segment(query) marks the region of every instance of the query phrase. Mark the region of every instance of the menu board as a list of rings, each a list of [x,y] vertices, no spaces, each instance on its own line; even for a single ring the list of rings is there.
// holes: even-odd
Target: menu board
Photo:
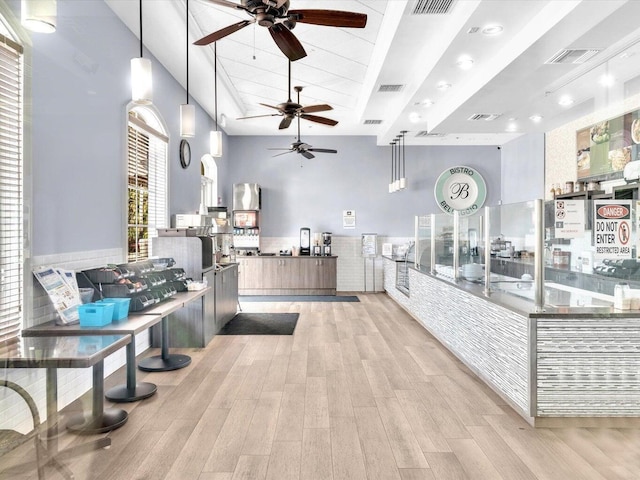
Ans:
[[[615,118],[603,121],[576,132],[577,158],[577,180],[594,179],[620,178],[626,164],[632,161],[640,160],[640,111],[634,111]]]

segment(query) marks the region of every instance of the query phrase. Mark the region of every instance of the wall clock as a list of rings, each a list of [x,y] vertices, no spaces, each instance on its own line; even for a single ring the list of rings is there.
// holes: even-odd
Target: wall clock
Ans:
[[[485,182],[481,175],[473,168],[464,166],[458,166],[447,169],[441,174],[436,182],[435,189],[435,197],[439,207],[445,212],[453,215],[454,211],[458,211],[460,215],[473,215],[482,207],[486,199],[487,191]]]
[[[186,169],[190,165],[191,159],[191,153],[190,146],[187,140],[182,139],[180,143],[179,152],[180,163],[182,168]]]

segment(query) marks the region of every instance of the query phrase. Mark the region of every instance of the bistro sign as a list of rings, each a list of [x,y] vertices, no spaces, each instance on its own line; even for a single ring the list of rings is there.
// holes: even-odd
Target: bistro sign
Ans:
[[[466,216],[475,214],[483,205],[486,199],[487,194],[485,181],[479,173],[473,168],[464,166],[450,167],[441,174],[436,182],[435,189],[435,197],[440,209],[449,214],[453,215],[454,211],[458,211],[460,216]]]

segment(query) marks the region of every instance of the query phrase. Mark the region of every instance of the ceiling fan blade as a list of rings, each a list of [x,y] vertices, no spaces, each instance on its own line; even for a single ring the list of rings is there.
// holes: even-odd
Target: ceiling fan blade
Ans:
[[[293,150],[286,149],[288,150],[288,151],[277,154],[272,156],[273,157],[275,157],[283,155],[289,153],[293,153]]]
[[[260,105],[280,111],[280,108],[279,107],[266,104],[263,103],[259,103],[259,105]]]
[[[267,115],[262,115],[250,116],[240,117],[236,118],[236,120],[240,120],[257,118],[268,117],[276,116],[280,116],[280,114],[265,114]]]
[[[279,129],[285,129],[289,127],[293,118],[290,116],[285,116],[282,120],[279,126]]]
[[[342,11],[313,9],[306,9],[304,10],[289,10],[288,15],[294,17],[297,22],[328,26],[356,28],[365,28],[367,21],[367,15],[360,13]]]
[[[298,153],[301,153],[305,158],[310,159],[315,158],[315,156],[308,151],[307,150],[303,150]]]
[[[206,0],[210,3],[227,7],[231,8],[244,9],[246,8],[243,5],[237,4],[227,0]]]
[[[302,107],[302,108],[298,110],[302,113],[313,113],[331,110],[333,109],[330,105],[326,104],[321,104],[319,105],[314,105]]]
[[[331,149],[314,148],[310,148],[307,150],[320,153],[337,153],[337,150]]]
[[[292,61],[295,61],[305,57],[307,55],[303,47],[299,41],[284,25],[277,23],[272,26],[268,29],[273,39],[282,52]]]
[[[334,126],[338,124],[338,122],[334,120],[324,117],[317,116],[313,115],[301,114],[300,117],[306,120],[326,125],[330,126]]]
[[[254,20],[244,20],[234,24],[226,27],[222,29],[212,33],[194,42],[194,45],[202,46],[211,44],[241,29],[254,22]]]

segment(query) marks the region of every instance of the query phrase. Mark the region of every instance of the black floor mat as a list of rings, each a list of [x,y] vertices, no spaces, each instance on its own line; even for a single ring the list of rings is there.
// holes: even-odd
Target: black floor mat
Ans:
[[[293,335],[299,317],[299,313],[248,313],[238,313],[233,319],[228,322],[218,334],[221,335]]]
[[[359,302],[358,296],[334,295],[244,295],[239,297],[240,302],[319,302]]]

